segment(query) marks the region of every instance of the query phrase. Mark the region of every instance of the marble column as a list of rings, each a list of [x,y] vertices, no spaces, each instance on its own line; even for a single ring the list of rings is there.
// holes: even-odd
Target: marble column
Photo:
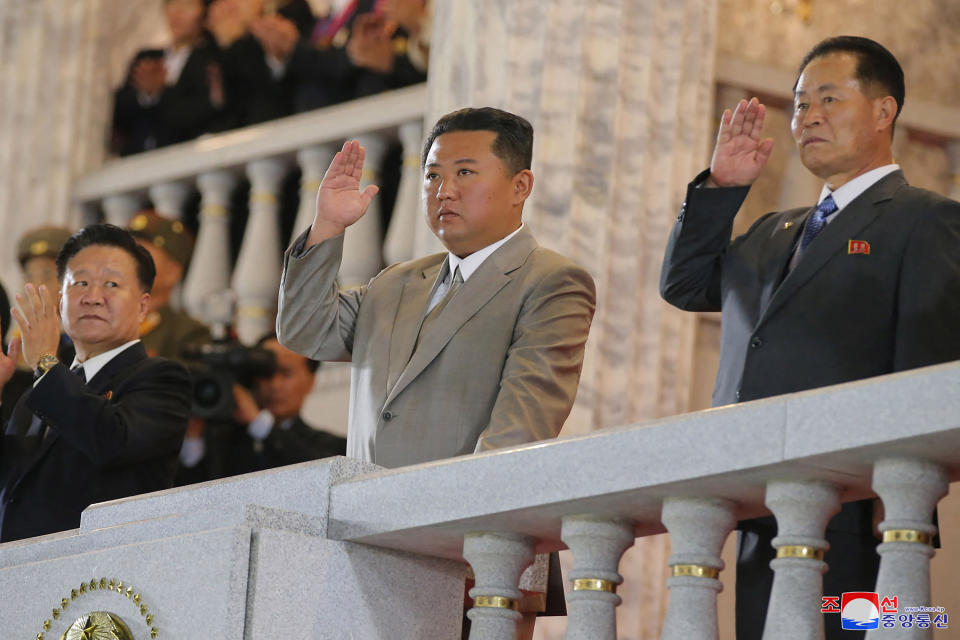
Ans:
[[[172,181],[153,185],[149,189],[149,196],[157,213],[172,219],[182,219],[185,205],[192,192],[192,186],[182,181]]]
[[[668,561],[673,575],[666,581],[670,592],[670,599],[661,640],[718,640],[717,594],[722,591],[723,586],[718,577],[724,566],[720,556],[724,542],[736,523],[733,503],[726,499],[675,497],[664,500],[662,521],[669,531],[673,553]]]
[[[933,512],[938,501],[948,493],[949,484],[945,468],[927,460],[903,458],[878,460],[874,465],[873,488],[884,502],[884,520],[878,525],[884,539],[877,549],[881,558],[876,590],[880,598],[897,597],[897,608],[902,615],[905,607],[931,606],[930,578],[930,561],[935,553],[931,543],[937,529],[932,523]],[[933,627],[922,629],[917,626],[902,628],[898,621],[895,627],[867,631],[867,639],[928,640],[933,637]]]
[[[568,576],[572,583],[572,589],[567,596],[568,610],[566,640],[617,640],[616,609],[622,602],[615,589],[624,580],[618,571],[620,560],[625,550],[634,544],[635,537],[633,525],[627,521],[588,515],[566,516],[562,519],[561,538],[570,549],[574,559],[574,567]]]
[[[298,211],[291,235],[290,242],[312,225],[315,215],[317,193],[322,179],[338,148],[333,145],[318,145],[301,150],[297,154],[297,161],[301,170],[301,180],[300,195]]]
[[[464,536],[463,556],[471,565],[475,578],[475,586],[468,592],[474,603],[467,615],[471,622],[470,640],[514,640],[517,624],[521,617],[517,607],[521,594],[518,584],[521,573],[533,560],[534,540],[526,536],[509,533],[475,533]]]
[[[281,185],[287,170],[285,162],[275,157],[251,161],[247,166],[247,174],[251,184],[249,215],[240,251],[232,279],[232,285],[237,297],[236,325],[237,335],[242,343],[250,345],[272,329],[281,273],[281,259],[279,229],[279,202]]]
[[[824,536],[827,523],[840,507],[837,488],[827,482],[813,481],[780,481],[768,483],[765,503],[776,517],[778,534],[773,540],[773,545],[777,550],[777,558],[771,562],[774,576],[768,612],[764,627],[763,640],[793,640],[797,638],[820,640],[824,639],[824,624],[821,610],[822,576],[828,568],[822,557],[828,546]]]
[[[382,236],[381,205],[379,197],[375,197],[365,215],[347,229],[344,238],[343,256],[339,273],[341,285],[347,286],[367,283],[380,270],[382,263]],[[379,183],[379,172],[382,165],[387,146],[386,140],[381,135],[367,134],[357,138],[366,151],[364,167],[360,187],[361,192],[367,185]]]
[[[201,206],[197,239],[183,287],[184,304],[189,313],[209,324],[214,321],[209,302],[212,295],[222,295],[230,286],[230,214],[229,210],[231,194],[237,182],[236,176],[230,171],[222,170],[209,172],[199,176],[197,182],[201,195]]]
[[[414,255],[414,243],[417,226],[423,224],[423,209],[421,198],[423,179],[421,169],[421,148],[423,141],[423,127],[420,120],[403,124],[399,128],[399,135],[403,149],[403,163],[400,181],[391,220],[384,243],[384,257],[386,265],[413,259]]]
[[[132,194],[116,194],[104,198],[102,202],[102,207],[104,214],[105,221],[111,224],[122,227],[126,227],[135,213],[143,207],[144,201],[140,196]]]

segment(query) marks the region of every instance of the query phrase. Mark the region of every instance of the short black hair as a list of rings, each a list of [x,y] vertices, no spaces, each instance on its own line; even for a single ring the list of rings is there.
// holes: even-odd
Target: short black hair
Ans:
[[[275,331],[271,331],[259,338],[254,346],[258,348],[264,348],[264,344],[272,339],[282,346]],[[320,361],[314,360],[300,354],[297,355],[301,355],[306,362],[306,367],[310,373],[315,373],[320,367]]]
[[[156,274],[156,268],[150,253],[138,243],[134,237],[126,230],[111,224],[104,223],[88,225],[70,236],[57,256],[56,260],[58,280],[62,286],[68,264],[73,257],[82,250],[91,246],[106,246],[115,247],[125,251],[132,257],[135,263],[139,285],[142,291],[148,293],[152,290]]]
[[[527,120],[517,115],[492,107],[466,108],[446,114],[438,120],[425,141],[422,153],[421,168],[425,167],[428,153],[435,139],[441,135],[457,131],[489,131],[496,134],[492,147],[493,153],[502,160],[512,175],[531,167],[533,148],[533,127]]]
[[[815,46],[804,56],[797,73],[794,90],[801,75],[808,64],[814,59],[834,53],[849,53],[857,58],[856,77],[864,90],[873,87],[881,87],[885,95],[889,95],[895,99],[897,106],[897,112],[894,118],[894,124],[901,111],[905,97],[905,84],[903,70],[894,55],[879,43],[867,38],[855,36],[835,36],[822,41]]]

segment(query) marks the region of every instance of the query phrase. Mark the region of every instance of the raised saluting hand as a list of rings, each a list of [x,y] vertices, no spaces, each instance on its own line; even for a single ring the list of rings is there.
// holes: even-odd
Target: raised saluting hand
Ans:
[[[710,166],[710,176],[704,185],[726,187],[751,185],[757,178],[769,159],[773,146],[773,138],[761,138],[766,108],[754,97],[749,101],[741,100],[733,111],[726,109],[722,116],[716,144]]]
[[[344,143],[342,148],[335,156],[324,176],[317,195],[315,218],[306,242],[307,247],[343,233],[347,227],[353,224],[363,216],[379,189],[376,185],[368,185],[362,192],[359,188],[362,175],[365,151],[358,141],[352,140]]]

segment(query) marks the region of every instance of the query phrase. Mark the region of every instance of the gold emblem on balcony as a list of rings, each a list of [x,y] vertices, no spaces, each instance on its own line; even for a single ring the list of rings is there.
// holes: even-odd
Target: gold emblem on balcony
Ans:
[[[80,617],[61,635],[61,640],[133,640],[133,636],[130,630],[121,618],[113,613],[101,611],[95,611]]]
[[[59,620],[61,624],[66,624],[67,609],[76,606],[74,602],[83,599],[86,593],[108,592],[113,591],[121,599],[130,601],[135,616],[139,615],[144,626],[144,636],[154,640],[159,637],[159,630],[155,623],[155,616],[141,600],[141,594],[135,590],[133,586],[121,580],[103,577],[93,579],[69,590],[69,595],[61,599],[58,607],[52,609],[51,617],[43,621],[41,632],[36,635],[37,640],[53,640],[54,636],[47,638],[46,632],[50,632]],[[93,611],[77,619],[59,636],[60,640],[133,640],[134,636],[121,618],[116,614],[104,611]]]

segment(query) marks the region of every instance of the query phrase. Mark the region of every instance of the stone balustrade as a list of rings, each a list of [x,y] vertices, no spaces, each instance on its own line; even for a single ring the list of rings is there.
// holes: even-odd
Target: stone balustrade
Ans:
[[[229,638],[459,638],[466,561],[476,575],[469,612],[472,640],[512,640],[517,619],[518,579],[537,553],[569,547],[574,564],[569,576],[567,639],[615,640],[619,558],[637,537],[668,531],[672,541],[670,599],[663,639],[717,640],[716,598],[724,580],[720,549],[737,520],[773,513],[778,520],[777,555],[765,640],[822,639],[823,633],[822,590],[824,527],[841,502],[878,495],[885,507],[878,593],[899,598],[899,607],[932,606],[929,581],[933,509],[960,474],[960,362],[562,439],[390,470],[339,457],[96,505],[85,510],[79,530],[0,546],[0,586],[9,596],[0,602],[0,617],[12,637],[33,637],[45,622],[51,639],[61,635],[47,605],[73,584],[103,575],[132,582],[148,601],[161,637]],[[869,637],[930,639],[933,628],[878,630]],[[98,592],[88,604],[123,616],[123,599]]]
[[[184,306],[194,315],[211,323],[222,319],[219,307],[209,303],[211,296],[231,288],[236,297],[236,325],[239,338],[248,345],[270,330],[279,286],[281,251],[291,238],[280,238],[279,204],[284,180],[295,166],[301,173],[300,199],[293,234],[297,235],[312,223],[316,192],[325,170],[343,140],[357,136],[368,150],[364,183],[378,182],[378,171],[391,140],[400,140],[405,158],[418,156],[426,102],[426,85],[419,85],[216,135],[109,162],[98,171],[76,182],[73,196],[96,217],[101,211],[105,220],[124,227],[136,211],[149,203],[161,214],[180,219],[195,190],[201,199],[197,244],[183,290]],[[381,228],[380,201],[375,199],[368,214],[347,231],[341,277],[343,284],[364,283],[381,268],[385,230]],[[249,215],[236,264],[231,275],[230,242],[231,193],[242,175],[250,181]],[[407,159],[393,219],[407,225],[419,205],[419,161],[411,177]],[[413,258],[407,228],[392,232],[390,260]]]

